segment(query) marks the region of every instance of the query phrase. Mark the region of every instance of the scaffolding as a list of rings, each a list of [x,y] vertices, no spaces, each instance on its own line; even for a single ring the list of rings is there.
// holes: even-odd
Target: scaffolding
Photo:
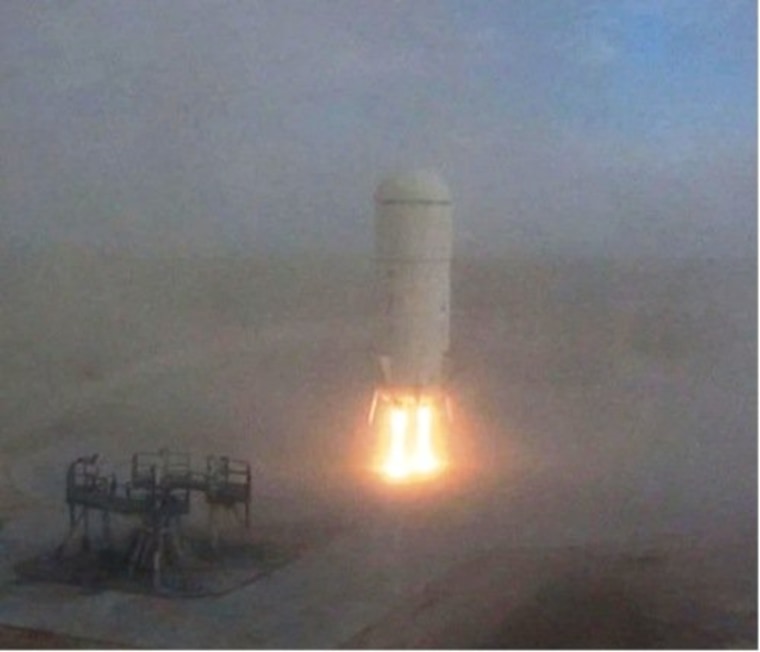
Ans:
[[[140,518],[140,524],[132,536],[125,559],[130,578],[140,569],[151,572],[154,590],[162,590],[162,570],[169,564],[180,562],[184,555],[182,541],[182,518],[190,512],[192,492],[203,495],[208,508],[212,549],[217,549],[219,537],[217,511],[224,509],[234,513],[247,529],[250,525],[251,476],[250,463],[223,456],[207,456],[204,470],[193,470],[189,454],[172,452],[164,449],[157,452],[136,453],[132,456],[130,480],[119,484],[115,474],[103,474],[98,463],[99,455],[80,457],[69,464],[66,479],[66,500],[69,511],[69,531],[57,552],[60,557],[81,529],[82,533],[81,547],[85,552],[91,548],[91,512],[100,514],[103,542],[107,548],[112,546],[111,519],[113,514]],[[238,515],[238,506],[243,507],[243,516]]]

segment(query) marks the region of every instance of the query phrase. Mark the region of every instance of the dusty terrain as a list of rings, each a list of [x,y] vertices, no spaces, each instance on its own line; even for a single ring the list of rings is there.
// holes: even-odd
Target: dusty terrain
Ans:
[[[0,345],[4,361],[0,392],[0,624],[127,646],[178,647],[755,647],[757,586],[756,313],[755,267],[748,261],[457,260],[454,270],[453,356],[457,467],[450,481],[423,494],[390,492],[376,485],[363,468],[367,443],[363,425],[374,379],[370,354],[371,266],[367,260],[310,255],[237,257],[102,255],[62,247],[38,253],[9,252],[2,258],[3,298]],[[17,581],[12,566],[21,559],[53,548],[67,532],[62,483],[67,461],[97,451],[122,473],[132,452],[163,446],[202,455],[216,451],[250,459],[254,467],[253,538],[321,537],[326,528],[336,534],[265,579],[217,599],[178,600]]]

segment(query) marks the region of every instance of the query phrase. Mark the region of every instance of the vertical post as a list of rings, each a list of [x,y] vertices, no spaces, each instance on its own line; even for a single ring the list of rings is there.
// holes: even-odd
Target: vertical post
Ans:
[[[160,591],[161,587],[161,574],[164,548],[163,541],[163,525],[162,512],[157,507],[152,516],[152,530],[151,534],[153,547],[152,563],[153,577],[153,582],[154,590]]]
[[[169,520],[169,534],[171,550],[177,560],[180,560],[184,558],[184,551],[181,539],[181,523],[179,515]]]
[[[159,539],[155,544],[155,549],[153,553],[152,565],[153,575],[153,587],[156,592],[160,591],[161,587],[161,567],[162,547],[160,534]]]
[[[82,550],[86,552],[90,551],[89,530],[89,509],[87,506],[83,506],[83,511],[84,533],[82,541]]]
[[[211,547],[214,552],[216,552],[218,548],[218,543],[219,535],[218,531],[217,522],[216,505],[213,503],[209,503],[209,521],[211,533]]]
[[[103,537],[104,545],[109,548],[111,547],[111,539],[110,516],[110,510],[107,508],[102,511],[102,519]]]

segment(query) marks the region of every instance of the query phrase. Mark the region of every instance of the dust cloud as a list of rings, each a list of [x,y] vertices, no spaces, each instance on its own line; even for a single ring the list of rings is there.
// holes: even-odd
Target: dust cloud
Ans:
[[[616,559],[578,581],[578,567],[561,562],[555,574],[518,604],[495,610],[490,622],[491,637],[431,639],[436,645],[563,645],[536,622],[561,613],[558,632],[569,604],[596,616],[591,620],[638,625],[643,637],[601,638],[604,645],[751,643],[756,622],[756,266],[753,260],[540,259],[519,257],[456,259],[453,272],[453,381],[462,482],[422,516],[419,503],[403,515],[369,491],[362,472],[363,429],[376,371],[372,368],[372,267],[368,257],[306,253],[202,256],[105,253],[65,245],[39,251],[4,251],[2,273],[3,310],[0,316],[0,546],[8,553],[0,574],[3,595],[12,591],[12,563],[29,551],[49,549],[66,533],[62,482],[65,466],[74,456],[99,452],[118,468],[135,452],[164,446],[201,455],[216,452],[250,459],[254,470],[254,525],[336,522],[352,537],[393,519],[410,561],[419,552],[429,573],[403,595],[479,559],[541,550],[616,550],[650,572],[645,551],[667,560],[656,574],[674,580],[657,594],[685,592],[710,618],[723,618],[724,629],[698,640],[663,635],[663,621],[643,613],[640,600],[655,585],[625,579]],[[357,645],[394,645],[383,622],[402,622],[393,630],[398,637],[412,621],[381,620],[374,638],[345,638]],[[513,577],[481,592],[499,603]],[[725,568],[703,573],[704,559],[731,557]],[[576,631],[566,644],[594,644]],[[394,592],[391,605],[405,604]]]

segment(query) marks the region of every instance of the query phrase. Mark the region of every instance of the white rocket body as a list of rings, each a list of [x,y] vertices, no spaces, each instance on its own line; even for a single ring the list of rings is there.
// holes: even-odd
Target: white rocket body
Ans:
[[[452,250],[452,203],[448,188],[438,175],[427,172],[414,173],[390,178],[381,183],[375,195],[376,320],[375,346],[382,378],[375,389],[369,416],[370,425],[377,428],[379,448],[378,469],[387,480],[395,482],[430,478],[447,466],[444,440],[446,433],[445,413],[451,419],[448,396],[445,389],[449,343],[450,270]]]
[[[445,380],[449,347],[450,301],[450,271],[452,251],[452,200],[446,184],[435,173],[415,172],[410,174],[387,179],[379,186],[375,195],[375,233],[377,326],[375,344],[381,370],[384,388],[393,392],[438,393]]]

